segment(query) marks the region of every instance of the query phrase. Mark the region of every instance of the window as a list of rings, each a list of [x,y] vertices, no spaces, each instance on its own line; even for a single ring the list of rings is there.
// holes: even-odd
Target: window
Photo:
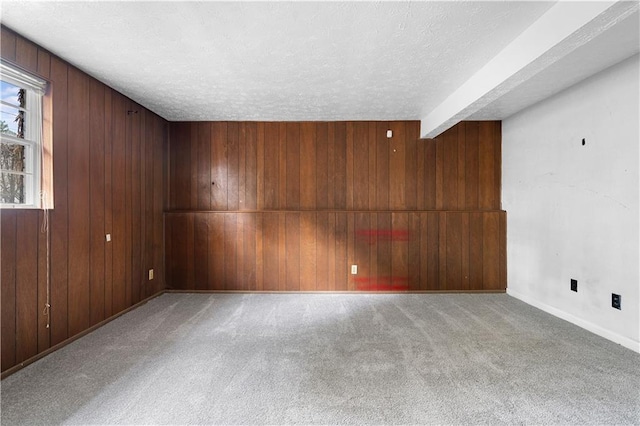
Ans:
[[[41,186],[43,151],[43,99],[46,89],[46,81],[25,72],[3,61],[0,65],[0,203],[2,208],[38,208],[42,207]]]

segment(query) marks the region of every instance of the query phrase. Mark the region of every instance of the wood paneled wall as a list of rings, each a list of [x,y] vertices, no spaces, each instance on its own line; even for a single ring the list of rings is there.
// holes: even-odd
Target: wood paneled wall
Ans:
[[[506,285],[505,213],[498,211],[473,212],[453,211],[377,212],[273,211],[267,212],[224,213],[207,212],[189,213],[170,213],[166,215],[167,267],[167,280],[176,288],[187,290],[306,291],[457,291],[504,290]],[[350,267],[353,263],[359,266],[357,275],[350,274]]]
[[[167,138],[166,121],[22,37],[3,27],[1,31],[1,51],[2,57],[50,81],[53,99],[53,139],[55,207],[49,214],[49,234],[41,232],[43,212],[39,210],[1,210],[1,291],[2,349],[1,366],[4,371],[120,312],[141,300],[164,289],[163,253],[163,145]],[[51,301],[49,329],[45,312],[48,274],[50,278]],[[155,281],[147,281],[147,269],[155,268]],[[112,241],[106,243],[106,233],[111,233]],[[47,257],[47,244],[51,253]]]
[[[167,286],[177,289],[280,291],[333,291],[504,290],[506,286],[505,242],[505,213],[500,210],[501,131],[499,122],[462,122],[433,140],[419,140],[419,122],[327,122],[281,123],[239,122],[186,122],[170,124],[169,209],[165,215]],[[358,275],[350,275],[351,264],[358,264]],[[393,138],[386,138],[387,129],[393,130]]]
[[[408,210],[500,210],[501,122],[462,122],[435,139],[419,140],[419,122],[295,122],[282,123],[240,122],[189,122],[171,123],[169,210],[210,211],[315,210],[362,210],[373,211]],[[387,140],[386,129],[393,130],[393,137]]]

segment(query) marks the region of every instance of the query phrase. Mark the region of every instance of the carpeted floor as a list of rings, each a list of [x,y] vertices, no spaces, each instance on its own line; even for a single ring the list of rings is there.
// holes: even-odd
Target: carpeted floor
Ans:
[[[504,294],[466,295],[224,294],[165,294],[2,381],[2,424],[300,424],[640,424],[640,355],[527,305]]]

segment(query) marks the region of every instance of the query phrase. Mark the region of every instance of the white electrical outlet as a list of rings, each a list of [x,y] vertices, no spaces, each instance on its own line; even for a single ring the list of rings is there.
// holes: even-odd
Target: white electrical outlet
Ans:
[[[393,133],[392,130],[387,130],[387,133],[386,134],[387,138],[392,138]]]
[[[111,241],[111,234],[106,234],[106,241],[109,242]]]
[[[154,271],[153,269],[149,269],[148,274],[149,280],[153,280],[154,278]]]
[[[357,265],[351,265],[351,273],[352,275],[356,275],[357,273],[357,269],[358,269]]]

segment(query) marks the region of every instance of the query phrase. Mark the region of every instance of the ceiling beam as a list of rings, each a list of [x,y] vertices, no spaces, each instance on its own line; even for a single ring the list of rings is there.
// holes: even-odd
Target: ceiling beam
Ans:
[[[438,106],[421,119],[421,138],[433,138],[483,108],[578,48],[593,39],[631,14],[638,10],[638,1],[584,2],[577,3],[560,1],[551,8]]]

